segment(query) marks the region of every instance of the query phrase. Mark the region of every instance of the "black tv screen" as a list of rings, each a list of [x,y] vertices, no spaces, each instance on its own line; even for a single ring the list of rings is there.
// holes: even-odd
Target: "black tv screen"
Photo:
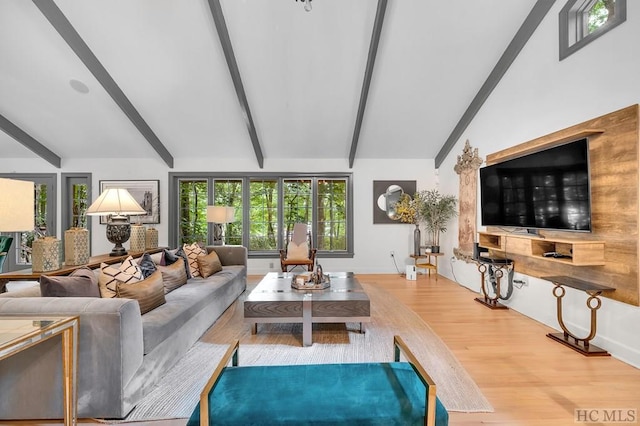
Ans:
[[[480,169],[481,209],[482,226],[500,226],[533,229],[549,229],[579,231],[591,231],[591,214],[588,140],[586,138],[485,167]]]

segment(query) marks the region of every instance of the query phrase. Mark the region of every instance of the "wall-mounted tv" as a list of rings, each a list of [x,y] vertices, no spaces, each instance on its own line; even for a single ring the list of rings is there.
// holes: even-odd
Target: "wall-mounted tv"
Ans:
[[[481,221],[483,226],[496,226],[524,228],[528,230],[545,229],[591,232],[591,206],[588,139],[584,138],[576,141],[546,149],[482,168],[480,170],[481,208]]]

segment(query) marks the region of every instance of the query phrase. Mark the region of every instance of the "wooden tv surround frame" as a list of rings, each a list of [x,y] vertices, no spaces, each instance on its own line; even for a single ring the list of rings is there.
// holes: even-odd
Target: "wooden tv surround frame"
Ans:
[[[639,229],[640,215],[638,198],[640,190],[639,157],[639,104],[628,107],[487,156],[486,164],[491,165],[535,151],[588,137],[590,162],[592,215],[592,232],[576,232],[541,230],[540,237],[533,235],[509,233],[497,227],[487,227],[486,231],[479,233],[479,246],[489,249],[491,256],[511,258],[516,271],[535,277],[566,276],[615,289],[604,292],[601,296],[640,307],[639,264]],[[543,257],[544,252],[553,251],[572,256],[565,258]]]

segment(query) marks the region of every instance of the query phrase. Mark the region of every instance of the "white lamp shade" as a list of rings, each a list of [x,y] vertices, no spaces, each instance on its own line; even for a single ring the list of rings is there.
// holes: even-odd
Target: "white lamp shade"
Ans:
[[[231,223],[234,221],[235,211],[235,207],[217,206],[207,206],[207,222],[222,224],[223,223]]]
[[[102,192],[102,193],[91,205],[86,212],[87,215],[143,215],[148,213],[146,212],[126,189],[120,188],[111,188]]]
[[[0,204],[0,232],[16,232],[33,230],[34,226],[34,182],[0,178],[0,196],[3,201]]]
[[[233,207],[226,207],[226,223],[231,223],[235,221],[235,208]]]

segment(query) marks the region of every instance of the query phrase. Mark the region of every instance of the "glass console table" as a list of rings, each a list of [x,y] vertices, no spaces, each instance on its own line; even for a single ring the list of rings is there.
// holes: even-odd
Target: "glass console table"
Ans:
[[[7,358],[58,335],[62,336],[62,359],[63,397],[63,410],[65,426],[76,424],[76,414],[77,406],[76,373],[77,347],[79,320],[78,316],[66,317],[7,316],[0,316],[0,360]]]

